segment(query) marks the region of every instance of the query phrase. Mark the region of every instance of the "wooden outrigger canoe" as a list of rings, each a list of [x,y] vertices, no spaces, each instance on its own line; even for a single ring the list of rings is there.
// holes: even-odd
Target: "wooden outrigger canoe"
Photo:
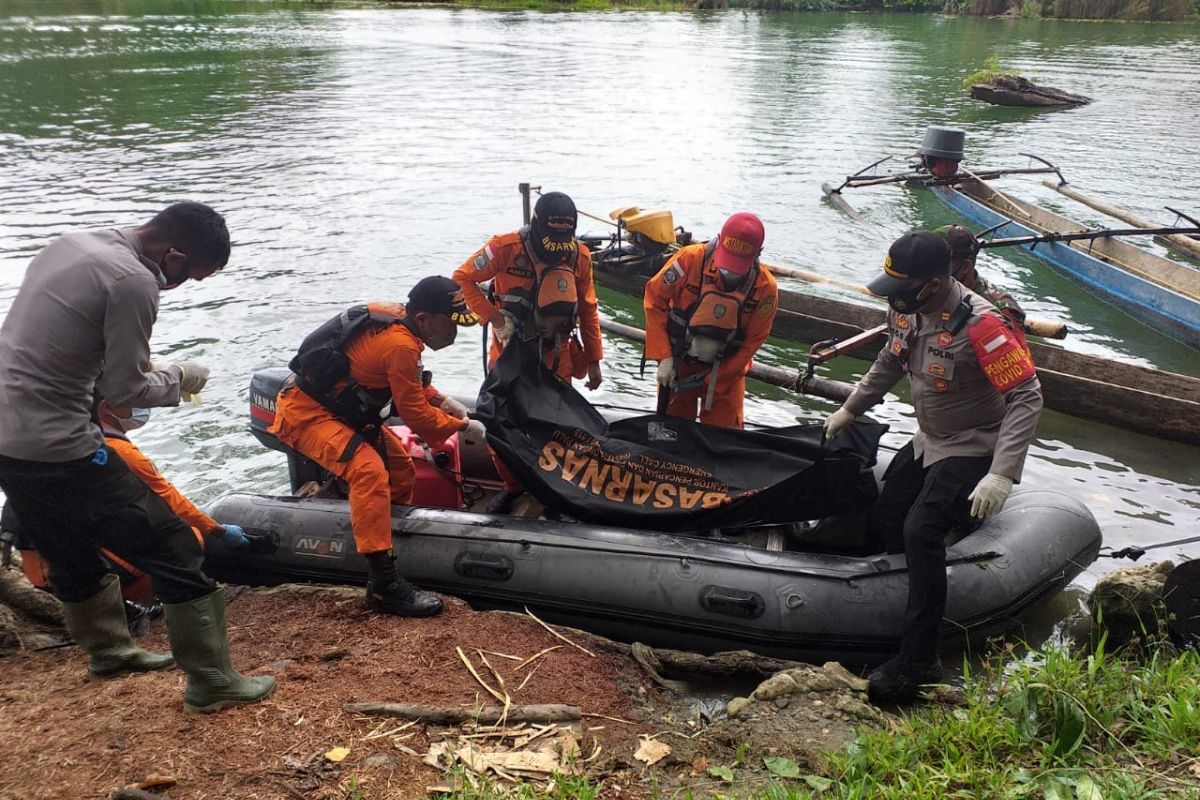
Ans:
[[[1046,408],[1159,438],[1200,445],[1200,379],[1086,355],[1030,339],[1030,346],[1042,385]],[[804,343],[848,338],[883,323],[884,309],[811,295],[782,288],[772,336]],[[594,273],[597,284],[640,297],[647,279],[645,275],[605,269],[603,258],[598,256]],[[875,359],[882,341],[853,350],[850,355],[865,359]]]
[[[1166,259],[1115,238],[1099,237],[1085,242],[1044,242],[1022,246],[1035,256],[1102,299],[1150,327],[1193,348],[1200,349],[1200,271]],[[1012,237],[1079,233],[1089,230],[1086,226],[1055,213],[1001,193],[981,181],[965,180],[954,185],[930,186],[929,190],[945,205],[981,227],[995,229],[995,236]]]

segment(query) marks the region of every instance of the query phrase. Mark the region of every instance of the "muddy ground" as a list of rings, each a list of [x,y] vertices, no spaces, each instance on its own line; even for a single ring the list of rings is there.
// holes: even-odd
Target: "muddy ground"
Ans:
[[[227,590],[233,662],[245,672],[274,674],[280,682],[276,694],[264,702],[207,716],[187,714],[182,709],[183,674],[176,670],[104,680],[87,677],[83,654],[75,647],[11,652],[0,659],[0,800],[103,798],[156,774],[174,781],[153,790],[172,800],[297,798],[374,800],[426,797],[431,787],[448,785],[445,770],[423,763],[430,743],[446,731],[417,724],[394,736],[379,736],[381,729],[401,722],[344,711],[343,703],[379,701],[449,707],[498,705],[467,667],[463,654],[493,689],[502,685],[514,704],[567,704],[581,707],[578,768],[610,797],[642,797],[687,786],[705,793],[773,779],[763,757],[785,756],[805,774],[820,771],[822,751],[844,747],[860,724],[887,725],[890,719],[868,704],[851,676],[804,667],[760,690],[761,701],[739,702],[736,715],[710,714],[685,694],[665,688],[621,645],[571,629],[555,628],[580,647],[565,642],[529,615],[477,611],[449,598],[446,613],[433,619],[414,620],[368,614],[359,603],[360,589],[298,587],[272,590]],[[138,641],[150,650],[167,648],[162,620],[151,621]],[[336,747],[350,751],[339,762],[325,756]]]

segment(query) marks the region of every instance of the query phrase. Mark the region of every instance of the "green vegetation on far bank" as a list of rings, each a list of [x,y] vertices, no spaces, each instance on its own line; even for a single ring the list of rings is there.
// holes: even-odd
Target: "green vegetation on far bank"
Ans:
[[[973,16],[991,16],[1136,21],[1172,21],[1193,20],[1200,16],[1200,0],[452,0],[455,4],[470,7],[517,10],[572,10],[581,11],[626,9],[633,10],[701,10],[734,9],[780,11],[829,11],[943,13]]]
[[[1154,651],[1141,658],[1106,653],[1102,644],[1094,654],[1074,656],[1054,647],[1012,664],[1001,655],[967,678],[961,701],[917,707],[892,730],[864,730],[846,750],[830,755],[822,775],[804,775],[772,769],[776,775],[793,775],[795,779],[764,785],[745,781],[740,763],[708,772],[724,776],[722,781],[691,790],[657,791],[662,798],[748,797],[772,800],[988,798],[1000,800],[1131,800],[1200,797],[1200,654]],[[558,780],[549,796],[556,800],[592,800],[602,794],[602,786],[577,779]],[[482,800],[498,800],[501,794],[484,786],[455,796]],[[540,796],[528,788],[505,797],[534,798]]]

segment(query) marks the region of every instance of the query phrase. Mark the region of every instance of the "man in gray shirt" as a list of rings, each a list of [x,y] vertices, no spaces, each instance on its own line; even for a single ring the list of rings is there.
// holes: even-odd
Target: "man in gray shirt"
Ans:
[[[899,451],[885,474],[885,485],[871,515],[871,532],[889,552],[905,552],[910,587],[899,654],[869,674],[869,695],[876,700],[904,700],[916,695],[920,684],[940,681],[941,667],[937,652],[947,592],[945,535],[955,529],[1000,511],[1014,483],[1019,481],[1042,404],[1040,384],[1022,334],[984,298],[971,292],[950,275],[951,249],[943,237],[924,231],[905,235],[892,244],[881,274],[868,285],[872,292],[888,298],[888,342],[842,407],[825,422],[829,438],[835,437],[858,416],[876,404],[907,374],[919,427],[911,442]]]
[[[100,398],[115,406],[151,407],[177,405],[181,394],[201,391],[209,371],[193,361],[155,369],[149,359],[149,340],[157,314],[159,291],[210,276],[229,261],[230,239],[223,217],[206,205],[185,201],[171,206],[140,227],[64,234],[34,257],[0,331],[0,486],[48,567],[55,594],[62,601],[69,632],[89,657],[89,671],[98,676],[165,668],[177,662],[188,676],[184,708],[204,712],[264,698],[275,688],[274,678],[241,676],[229,663],[222,594],[202,572],[203,551],[190,529],[106,447],[93,409]],[[102,547],[149,574],[164,609],[174,657],[149,653],[135,646],[126,624],[119,584],[99,553]]]

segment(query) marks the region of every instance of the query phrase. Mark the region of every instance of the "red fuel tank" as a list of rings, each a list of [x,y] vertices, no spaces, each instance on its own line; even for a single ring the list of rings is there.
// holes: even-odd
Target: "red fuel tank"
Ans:
[[[453,435],[437,448],[431,448],[406,426],[392,426],[388,429],[407,451],[413,460],[416,473],[412,505],[459,510],[464,506],[460,477],[462,473],[461,466],[459,434]]]

